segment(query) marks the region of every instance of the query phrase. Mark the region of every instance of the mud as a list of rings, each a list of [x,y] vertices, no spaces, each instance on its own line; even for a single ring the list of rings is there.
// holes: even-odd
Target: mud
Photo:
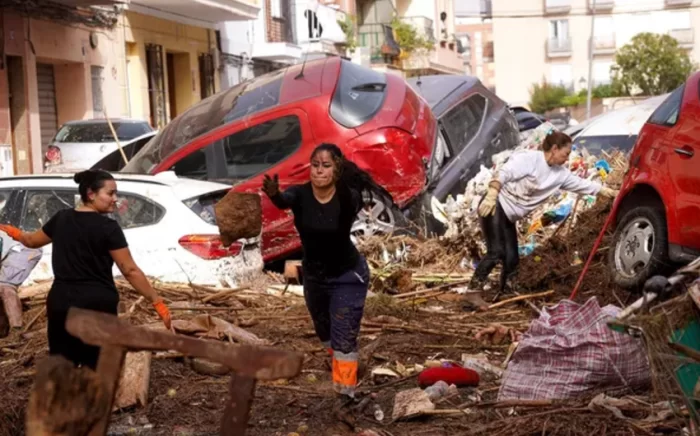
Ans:
[[[254,238],[260,235],[262,228],[262,215],[261,200],[259,194],[247,194],[230,191],[223,199],[216,204],[215,209],[216,219],[220,232],[222,243],[226,246],[230,245],[238,239],[245,239]]]

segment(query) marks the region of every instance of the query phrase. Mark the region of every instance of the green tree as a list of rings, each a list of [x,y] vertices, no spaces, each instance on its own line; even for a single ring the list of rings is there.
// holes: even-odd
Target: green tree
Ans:
[[[357,42],[355,34],[355,17],[348,15],[344,21],[339,20],[337,21],[340,27],[344,33],[346,38],[346,47],[349,52],[354,52],[357,46]]]
[[[692,71],[694,66],[686,52],[679,47],[677,39],[665,34],[641,33],[632,38],[630,43],[620,48],[616,54],[615,63],[611,69],[613,76],[613,89],[618,89],[626,95],[640,92],[644,95],[657,95],[669,92],[681,85]]]
[[[425,50],[431,50],[435,47],[433,41],[419,34],[415,27],[411,24],[403,21],[398,18],[394,18],[391,24],[397,43],[401,49],[403,51],[409,54],[416,50],[424,49]]]
[[[543,80],[542,83],[533,85],[530,91],[530,100],[529,105],[531,110],[536,113],[543,113],[562,106],[565,99],[568,95],[568,93],[565,87],[561,86],[552,85]]]

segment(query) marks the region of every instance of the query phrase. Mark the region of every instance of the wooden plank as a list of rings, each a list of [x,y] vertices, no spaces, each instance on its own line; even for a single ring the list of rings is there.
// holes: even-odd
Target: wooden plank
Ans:
[[[225,436],[245,436],[248,424],[250,410],[253,402],[256,382],[254,378],[249,377],[238,374],[232,374],[229,385],[229,395],[223,415],[222,420],[220,435]]]
[[[111,415],[111,412],[121,373],[121,371],[127,351],[125,348],[111,345],[101,347],[97,368],[97,372],[105,386],[106,394],[108,403],[106,411],[89,433],[89,436],[102,436],[106,435]]]

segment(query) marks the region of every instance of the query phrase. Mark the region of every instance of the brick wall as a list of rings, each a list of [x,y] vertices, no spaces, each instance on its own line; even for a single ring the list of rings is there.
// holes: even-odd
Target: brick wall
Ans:
[[[288,21],[285,19],[276,17],[272,17],[271,10],[271,4],[273,0],[265,0],[266,3],[265,8],[265,16],[267,32],[267,42],[288,42],[287,31]],[[285,7],[289,0],[281,0],[283,4],[282,7],[283,15],[289,16],[289,8]]]

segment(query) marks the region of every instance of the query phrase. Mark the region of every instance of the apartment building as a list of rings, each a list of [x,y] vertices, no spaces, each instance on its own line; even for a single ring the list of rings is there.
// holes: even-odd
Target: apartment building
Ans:
[[[347,21],[350,16],[346,11],[354,12],[354,0],[325,0],[321,3],[311,0],[263,0],[261,13],[253,20],[220,23],[219,28],[221,36],[222,56],[222,87],[230,87],[256,76],[299,62],[326,56],[345,56],[347,38],[339,23]]]
[[[358,42],[359,50],[367,54],[359,57],[358,62],[377,70],[400,74],[406,77],[429,74],[464,74],[464,66],[455,32],[454,0],[356,0]],[[432,50],[417,50],[402,57],[401,48],[395,37],[391,24],[395,17],[412,26],[418,35],[434,43]]]
[[[477,77],[485,86],[495,92],[495,70],[494,55],[493,26],[490,18],[462,18],[458,16],[456,22],[456,35],[462,46],[464,51],[462,55],[466,74]]]
[[[517,0],[492,0],[492,13],[495,71],[495,86],[499,95],[511,104],[525,104],[529,99],[529,91],[534,83],[544,80],[550,83],[565,86],[573,92],[588,88],[589,44],[594,6],[595,12],[593,35],[593,86],[610,83],[610,68],[613,64],[616,50],[630,41],[633,36],[642,32],[666,33],[674,36],[696,61],[700,58],[700,49],[695,42],[695,29],[700,23],[700,0]]]

